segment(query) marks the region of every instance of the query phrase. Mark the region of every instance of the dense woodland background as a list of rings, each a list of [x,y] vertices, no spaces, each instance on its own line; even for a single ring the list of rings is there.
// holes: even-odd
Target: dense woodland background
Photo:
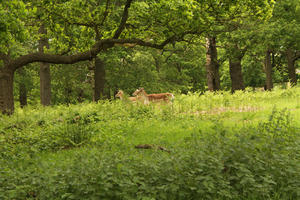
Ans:
[[[40,102],[44,105],[57,104],[64,104],[112,98],[119,88],[130,94],[138,87],[144,87],[148,93],[171,91],[178,93],[212,90],[243,90],[248,87],[271,90],[274,84],[288,82],[296,86],[299,75],[298,60],[300,56],[300,13],[300,2],[296,0],[242,0],[232,1],[190,0],[186,1],[178,0],[137,1],[133,0],[91,0],[87,1],[71,0],[59,0],[27,1],[14,0],[10,1],[1,1],[0,22],[0,107],[2,112],[11,113],[14,108],[14,100],[19,99],[21,106]]]

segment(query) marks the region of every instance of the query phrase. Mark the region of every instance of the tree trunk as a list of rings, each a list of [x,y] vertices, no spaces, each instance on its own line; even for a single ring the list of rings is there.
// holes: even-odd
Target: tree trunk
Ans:
[[[237,90],[242,90],[246,89],[244,87],[242,71],[242,64],[241,66],[242,57],[238,57],[234,58],[230,58],[229,60],[230,70],[230,75],[232,83],[232,92],[235,92]]]
[[[64,93],[65,91],[64,95],[65,99],[65,103],[69,105],[71,103],[72,93],[73,91],[71,86],[69,85],[65,85],[64,91],[65,89]]]
[[[9,69],[4,68],[0,70],[0,110],[1,110],[3,114],[12,114],[14,110],[14,102],[13,89],[13,85],[14,71]]]
[[[23,108],[26,106],[27,106],[27,90],[26,86],[24,82],[21,82],[19,85],[19,97],[20,107]]]
[[[80,104],[81,103],[84,101],[84,92],[82,88],[80,88],[78,92],[77,100]]]
[[[50,69],[50,65],[47,63],[40,63],[40,100],[42,105],[46,106],[50,105],[51,99],[51,82]],[[39,44],[38,49],[39,47],[39,52],[44,52],[44,47],[49,48],[48,38],[47,38],[44,36],[43,35],[39,41]],[[42,34],[47,34],[47,30],[45,29],[43,25],[42,25],[39,30],[39,33]]]
[[[103,99],[104,95],[105,77],[105,73],[104,62],[100,61],[102,60],[96,57],[95,60],[95,67],[94,78],[95,82],[94,89],[94,101],[100,101],[98,100]]]
[[[265,89],[270,91],[271,90],[273,89],[272,72],[271,54],[271,51],[269,50],[267,50],[265,56],[265,63],[264,61],[265,68],[266,78],[266,82]]]
[[[206,38],[206,62],[207,80],[208,90],[212,91],[216,91],[220,89],[220,84],[219,69],[219,65],[217,57],[217,53],[216,42],[215,37],[208,37],[210,38]]]
[[[288,74],[291,85],[291,86],[295,86],[297,83],[296,71],[295,66],[295,60],[294,53],[292,49],[287,49],[286,52],[287,61],[288,65]]]
[[[23,67],[16,72],[22,77],[20,82],[19,83],[19,97],[20,107],[22,108],[26,106],[27,104],[27,90],[25,82],[26,73]]]
[[[158,52],[152,52],[152,56],[154,60],[155,64],[156,71],[159,75],[160,72],[161,66],[161,58],[158,54]]]
[[[50,67],[48,63],[41,63],[40,66],[40,98],[41,104],[45,106],[49,106],[51,102],[51,80],[50,71]]]

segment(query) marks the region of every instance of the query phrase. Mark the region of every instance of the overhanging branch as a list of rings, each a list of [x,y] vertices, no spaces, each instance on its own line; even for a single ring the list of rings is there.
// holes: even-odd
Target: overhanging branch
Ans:
[[[16,59],[10,61],[7,65],[10,69],[15,70],[24,66],[30,63],[37,62],[43,62],[57,64],[73,64],[77,62],[88,60],[92,60],[100,51],[108,49],[114,47],[115,44],[133,44],[153,48],[159,49],[163,49],[169,43],[182,40],[186,34],[199,34],[202,32],[192,32],[188,31],[178,35],[172,36],[159,44],[144,41],[140,39],[104,39],[97,42],[95,44],[90,50],[80,53],[72,55],[59,55],[47,54],[40,52],[27,54]]]

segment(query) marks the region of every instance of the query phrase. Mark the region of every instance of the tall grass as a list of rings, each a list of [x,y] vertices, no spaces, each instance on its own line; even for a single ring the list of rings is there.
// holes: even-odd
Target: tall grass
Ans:
[[[96,103],[84,103],[76,105],[17,109],[13,116],[0,116],[0,199],[296,199],[300,198],[300,122],[300,87],[286,90],[277,90],[270,92],[239,92],[232,94],[225,92],[199,94],[177,95],[172,105],[135,105],[120,101],[103,101]],[[163,147],[169,151],[163,151],[158,148],[148,149],[136,149],[135,145],[148,144]]]

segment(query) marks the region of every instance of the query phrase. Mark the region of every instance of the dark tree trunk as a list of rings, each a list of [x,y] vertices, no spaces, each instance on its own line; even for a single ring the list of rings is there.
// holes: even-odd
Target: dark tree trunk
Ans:
[[[288,74],[291,85],[294,86],[297,84],[296,70],[295,67],[295,60],[294,51],[291,49],[287,49],[286,52],[287,61],[288,65]]]
[[[27,106],[27,89],[25,83],[21,82],[19,85],[19,97],[20,107],[23,108],[26,106]]]
[[[154,55],[153,57],[155,61],[155,65],[157,73],[160,73],[160,62],[158,57],[157,59]]]
[[[84,92],[82,88],[80,88],[78,92],[77,101],[80,103],[82,103],[84,99]]]
[[[245,89],[244,86],[242,71],[242,64],[241,66],[242,57],[240,56],[235,58],[231,58],[229,59],[230,71],[230,75],[232,83],[232,92],[235,92],[237,90],[243,90]]]
[[[105,71],[104,62],[100,59],[96,57],[95,60],[95,65],[94,80],[95,80],[94,87],[94,101],[98,101],[104,97],[105,78]]]
[[[265,56],[265,60],[264,64],[265,69],[266,77],[265,89],[270,91],[271,90],[273,89],[272,72],[271,54],[271,51],[269,50],[267,50]]]
[[[50,65],[47,63],[41,63],[40,66],[40,100],[42,105],[46,106],[50,105],[51,99],[51,82],[50,69]],[[49,48],[48,38],[44,36],[42,36],[42,37],[39,41],[39,52],[44,52],[44,47]],[[42,25],[39,30],[39,33],[42,34],[47,34],[47,30],[45,29],[43,25]]]
[[[106,93],[106,95],[107,99],[111,99],[111,91],[109,87],[108,88],[108,89]]]
[[[45,106],[49,106],[51,102],[51,80],[50,71],[50,67],[48,63],[41,63],[40,66],[40,94],[41,104]]]
[[[155,66],[157,73],[160,73],[161,66],[161,62],[160,58],[161,60],[160,56],[158,56],[156,52],[153,52],[152,55],[153,58],[155,63]]]
[[[65,100],[65,103],[69,105],[71,102],[72,93],[73,91],[70,85],[65,85],[65,89],[64,87],[65,91],[65,95],[64,93]]]
[[[215,37],[208,37],[210,38],[206,38],[206,62],[207,80],[208,90],[212,91],[216,91],[220,89],[220,84],[219,69],[219,65],[217,57],[217,53],[216,42]]]
[[[3,114],[12,114],[14,110],[14,104],[13,89],[13,85],[14,71],[9,69],[4,68],[0,70],[0,109]]]
[[[22,68],[17,71],[18,72],[21,77],[22,75],[21,81],[19,83],[19,97],[20,107],[22,108],[26,106],[27,104],[27,90],[26,85],[24,79],[26,76],[25,70]]]

